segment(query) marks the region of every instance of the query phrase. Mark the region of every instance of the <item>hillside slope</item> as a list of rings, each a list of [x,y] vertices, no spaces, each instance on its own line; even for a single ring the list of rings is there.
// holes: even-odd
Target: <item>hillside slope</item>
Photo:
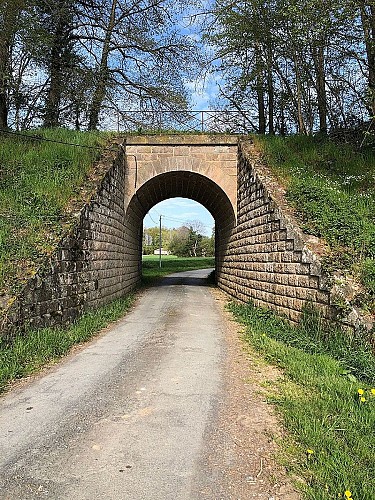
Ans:
[[[62,130],[41,130],[28,132],[20,136],[14,135],[0,135],[0,312],[9,305],[28,279],[35,274],[38,268],[53,251],[60,238],[68,232],[76,219],[77,212],[91,196],[116,154],[117,148],[116,139],[107,134]]]
[[[336,144],[330,140],[314,137],[293,136],[285,137],[257,137],[255,141],[272,173],[285,190],[286,197],[305,232],[322,238],[328,243],[329,247],[322,261],[325,270],[329,272],[337,289],[337,306],[341,307],[344,313],[349,304],[360,307],[373,314],[375,313],[375,155],[373,149],[357,150],[347,144]]]

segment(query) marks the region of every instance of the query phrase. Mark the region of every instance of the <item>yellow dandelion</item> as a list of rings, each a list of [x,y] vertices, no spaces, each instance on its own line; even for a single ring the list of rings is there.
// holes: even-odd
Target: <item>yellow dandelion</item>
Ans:
[[[370,392],[371,392],[371,394],[375,396],[375,388],[372,388]]]
[[[306,451],[308,455],[310,455],[314,454],[314,450],[310,449],[307,449]]]
[[[362,389],[358,389],[358,393],[361,397],[364,393],[364,390]]]
[[[366,403],[366,398],[362,396],[361,398],[360,396],[360,402],[364,403],[365,401]]]
[[[347,499],[351,499],[352,497],[352,495],[350,491],[348,490],[346,490],[344,494],[345,494],[345,496]]]

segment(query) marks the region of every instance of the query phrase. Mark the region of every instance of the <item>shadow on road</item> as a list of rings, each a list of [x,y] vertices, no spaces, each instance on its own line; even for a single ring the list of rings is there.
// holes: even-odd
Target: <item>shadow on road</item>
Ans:
[[[187,277],[166,277],[162,279],[155,285],[158,286],[167,286],[178,285],[199,286],[207,286],[211,284],[209,282],[207,277],[203,278]]]
[[[209,286],[213,284],[213,281],[211,275],[213,269],[205,269],[203,270],[187,271],[174,274],[163,278],[154,285],[157,286],[172,286],[176,285],[199,286]]]

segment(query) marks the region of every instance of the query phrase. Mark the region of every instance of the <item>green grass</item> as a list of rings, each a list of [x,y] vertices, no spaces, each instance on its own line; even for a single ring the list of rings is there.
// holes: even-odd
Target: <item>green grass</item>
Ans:
[[[182,258],[174,256],[162,256],[162,268],[159,267],[159,256],[155,255],[148,255],[142,257],[142,280],[144,284],[150,284],[162,277],[175,272],[215,267],[215,259],[212,257],[196,257]]]
[[[96,333],[110,323],[120,318],[128,311],[134,300],[134,296],[130,295],[124,298],[118,299],[109,304],[94,311],[86,313],[72,325],[64,328],[48,328],[26,331],[24,335],[19,335],[9,343],[4,339],[0,340],[0,392],[4,390],[10,382],[32,374],[47,364],[56,361],[68,352],[73,346],[87,341]]]
[[[74,198],[79,197],[80,189],[88,169],[99,155],[100,151],[32,139],[0,135],[0,294],[13,295],[27,278],[34,272],[46,254],[50,253],[69,225],[69,221],[65,215],[64,208]],[[37,135],[44,138],[88,146],[102,145],[106,135],[96,133],[78,132],[61,129],[31,131],[29,135]]]
[[[363,339],[350,337],[339,331],[329,332],[324,329],[315,315],[306,313],[299,327],[293,327],[270,312],[253,306],[231,304],[230,308],[239,322],[246,325],[244,339],[258,351],[265,361],[281,368],[283,376],[272,384],[267,384],[269,402],[275,405],[288,432],[288,436],[280,441],[280,458],[289,471],[303,479],[298,483],[304,494],[304,498],[311,500],[323,500],[343,498],[345,490],[350,490],[354,500],[370,500],[374,498],[375,484],[375,464],[374,460],[375,444],[374,426],[375,418],[375,397],[370,390],[375,388],[375,361],[370,347]],[[357,389],[363,389],[366,401],[361,402]],[[314,451],[310,455],[308,449]]]
[[[304,229],[309,233],[324,238],[330,245],[331,253],[325,262],[327,270],[340,268],[347,269],[362,277],[367,276],[362,281],[365,286],[375,281],[375,265],[368,262],[375,260],[375,153],[369,149],[360,152],[345,144],[338,145],[329,140],[317,137],[293,136],[284,138],[267,136],[258,139],[267,161],[273,172],[286,187],[286,196],[299,215]],[[375,310],[375,290],[370,286],[368,290],[372,296],[373,302],[372,306]],[[365,272],[361,271],[366,259]]]

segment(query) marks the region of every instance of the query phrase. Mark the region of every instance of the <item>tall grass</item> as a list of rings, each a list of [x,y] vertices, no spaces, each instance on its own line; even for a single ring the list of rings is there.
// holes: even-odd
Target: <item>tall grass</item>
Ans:
[[[209,268],[215,267],[215,259],[212,257],[196,257],[178,258],[175,256],[162,256],[162,267],[159,267],[159,256],[149,255],[151,256],[144,256],[142,260],[142,280],[144,284],[149,284],[154,282],[161,277],[175,272]]]
[[[34,271],[38,260],[51,251],[65,229],[67,221],[64,217],[64,208],[70,199],[79,196],[80,187],[90,166],[99,154],[98,150],[53,143],[30,138],[0,135],[0,293],[14,294],[23,280]],[[104,138],[103,134],[60,130],[41,130],[30,132],[29,135],[87,146],[98,146],[103,143]]]
[[[351,491],[353,500],[370,500],[374,498],[375,486],[375,464],[374,460],[375,440],[374,430],[375,414],[375,360],[368,345],[360,339],[348,339],[343,332],[325,332],[313,316],[306,315],[300,326],[294,328],[278,318],[271,312],[256,308],[252,305],[234,305],[230,307],[238,320],[246,326],[244,338],[260,355],[266,362],[276,365],[282,370],[282,376],[275,382],[266,384],[269,402],[275,405],[288,432],[287,436],[280,440],[280,459],[290,472],[303,480],[296,483],[304,493],[304,498],[311,500],[331,500],[344,497],[344,491]]]

